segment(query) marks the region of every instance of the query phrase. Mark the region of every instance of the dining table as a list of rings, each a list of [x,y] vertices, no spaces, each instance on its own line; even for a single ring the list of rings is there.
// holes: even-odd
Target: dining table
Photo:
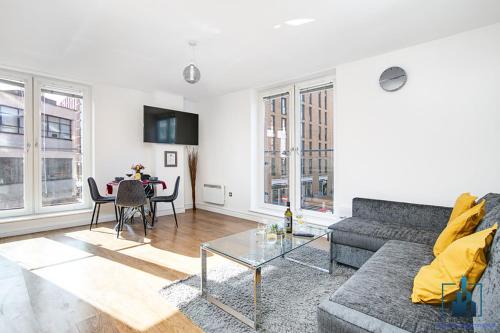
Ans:
[[[155,192],[155,185],[161,185],[163,190],[167,190],[167,183],[162,180],[153,180],[145,179],[140,181],[143,185],[148,203],[144,208],[146,215],[146,221],[148,229],[152,229],[154,224],[152,220],[153,216],[152,211],[152,207],[151,203],[150,198],[154,196]],[[134,217],[137,212],[140,216],[140,211],[135,208],[129,208],[124,211],[124,222],[127,224],[134,224]],[[115,188],[118,188],[120,181],[115,179],[111,181],[106,184],[106,190],[108,195],[112,195]],[[118,226],[118,222],[115,227],[116,229]]]

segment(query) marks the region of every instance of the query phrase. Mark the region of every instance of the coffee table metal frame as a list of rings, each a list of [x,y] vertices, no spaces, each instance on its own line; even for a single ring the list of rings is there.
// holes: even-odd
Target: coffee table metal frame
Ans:
[[[200,247],[201,267],[201,293],[202,297],[247,325],[254,329],[259,329],[261,322],[261,286],[262,280],[261,271],[261,267],[267,263],[268,261],[260,265],[251,265],[221,252],[207,247],[203,243]],[[253,302],[254,314],[252,320],[235,309],[219,300],[208,293],[207,286],[207,252],[218,255],[241,265],[253,271]],[[326,235],[329,240],[329,268],[327,269],[312,265],[311,264],[287,257],[285,255],[309,243],[307,243],[293,249],[281,255],[281,257],[295,263],[302,265],[331,274],[333,273],[333,244],[331,238],[332,230],[326,231]],[[320,238],[311,239],[311,242],[318,239]]]

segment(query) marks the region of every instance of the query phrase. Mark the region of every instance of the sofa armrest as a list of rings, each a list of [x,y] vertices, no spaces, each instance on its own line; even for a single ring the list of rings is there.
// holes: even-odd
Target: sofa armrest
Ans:
[[[429,230],[442,230],[446,225],[451,214],[452,208],[439,206],[417,204],[401,202],[389,201],[361,198],[353,198],[352,216],[357,217],[371,219],[391,223],[399,223],[417,228]]]

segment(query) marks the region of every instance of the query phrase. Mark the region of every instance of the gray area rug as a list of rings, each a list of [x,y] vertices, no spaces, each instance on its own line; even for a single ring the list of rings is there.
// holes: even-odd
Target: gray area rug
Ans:
[[[341,286],[356,270],[340,265],[334,267],[334,273],[331,275],[284,259],[278,258],[265,265],[262,269],[262,319],[261,332],[317,332],[317,306],[323,298],[327,297]],[[252,329],[201,297],[199,274],[167,286],[159,292],[168,302],[176,307],[207,333],[236,332],[254,332]],[[215,267],[208,267],[208,291],[220,300],[252,318],[253,290],[253,277],[252,272],[241,266],[228,261],[223,265]],[[328,252],[314,248],[305,246],[292,253],[289,257],[313,264],[317,266],[327,268],[328,262]]]

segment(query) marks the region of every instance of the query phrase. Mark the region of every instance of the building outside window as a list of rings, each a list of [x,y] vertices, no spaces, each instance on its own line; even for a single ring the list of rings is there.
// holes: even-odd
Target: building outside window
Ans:
[[[321,114],[321,110],[319,108],[318,111],[318,123],[321,124],[322,120]]]
[[[320,92],[318,92],[318,107],[320,107],[321,109],[322,105],[322,93]]]

